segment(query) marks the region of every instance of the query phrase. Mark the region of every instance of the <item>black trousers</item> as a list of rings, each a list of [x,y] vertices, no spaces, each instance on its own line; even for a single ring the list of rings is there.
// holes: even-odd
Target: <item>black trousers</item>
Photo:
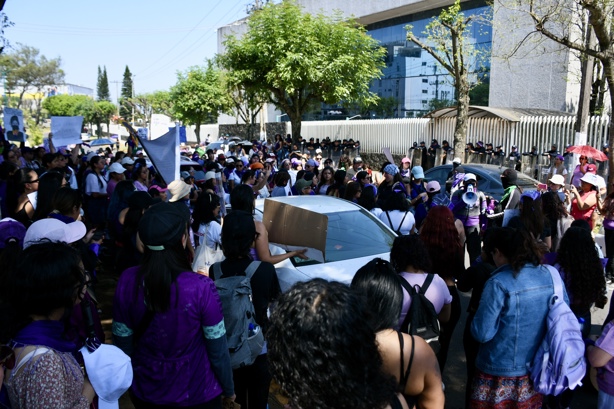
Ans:
[[[466,242],[467,250],[469,255],[469,259],[470,265],[474,263],[476,259],[480,256],[481,252],[481,239],[478,226],[474,226],[472,227],[465,227]]]
[[[236,398],[236,402],[241,405],[242,409],[267,409],[269,389],[272,378],[272,376],[269,370],[267,355],[263,354],[258,357],[253,364],[242,368],[233,370],[233,376]]]
[[[456,286],[447,286],[452,296],[451,309],[451,313],[449,321],[441,325],[441,329],[439,339],[440,345],[440,349],[437,355],[437,357],[441,373],[443,374],[444,369],[447,359],[450,345],[454,330],[460,318],[461,312],[461,303],[459,294]]]

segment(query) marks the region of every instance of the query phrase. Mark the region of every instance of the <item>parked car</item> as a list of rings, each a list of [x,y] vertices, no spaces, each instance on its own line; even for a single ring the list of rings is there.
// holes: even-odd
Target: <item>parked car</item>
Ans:
[[[490,196],[499,201],[505,192],[501,182],[500,175],[507,168],[494,165],[480,164],[462,164],[466,173],[472,173],[476,175],[478,184],[478,190],[482,191],[485,195]],[[425,179],[429,181],[434,180],[438,181],[443,188],[446,184],[448,176],[452,169],[452,165],[447,164],[435,167],[425,171]],[[518,186],[524,191],[537,189],[538,181],[522,173],[518,172]]]
[[[321,196],[300,196],[280,197],[256,200],[255,219],[262,220],[266,200],[286,204],[327,216],[328,222],[326,233],[325,258],[324,262],[313,259],[304,260],[297,257],[285,260],[275,265],[282,291],[286,291],[296,282],[309,280],[315,278],[338,281],[349,284],[357,270],[373,258],[378,257],[389,260],[389,253],[396,234],[387,226],[365,209],[351,202],[329,196]],[[275,244],[270,244],[271,254],[281,254],[287,251]],[[316,234],[315,226],[311,226],[295,234],[305,235],[311,233]],[[275,212],[275,218],[279,214],[279,220],[274,219],[273,223],[287,223],[282,218],[284,214]]]

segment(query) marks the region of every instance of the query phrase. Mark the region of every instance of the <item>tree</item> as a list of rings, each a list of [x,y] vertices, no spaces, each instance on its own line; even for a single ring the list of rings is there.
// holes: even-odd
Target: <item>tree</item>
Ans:
[[[49,116],[72,116],[83,115],[78,111],[78,107],[83,106],[90,98],[84,95],[54,95],[43,100],[43,107],[47,112]]]
[[[132,110],[129,101],[133,96],[133,82],[132,75],[127,65],[126,67],[123,76],[122,86],[121,91],[120,106],[119,115],[125,119],[131,118]]]
[[[5,74],[5,84],[8,96],[10,101],[14,90],[19,97],[16,106],[17,108],[21,108],[26,92],[33,91],[36,122],[38,124],[40,120],[40,114],[45,87],[52,85],[57,85],[63,83],[64,77],[64,72],[60,69],[61,61],[60,57],[53,59],[48,59],[40,53],[38,49],[21,44],[18,44],[18,48],[13,52],[0,56],[0,68]],[[29,106],[32,112],[33,107]]]
[[[223,81],[236,117],[241,119],[247,126],[250,139],[252,139],[255,126],[256,119],[261,110],[268,99],[266,93],[255,89],[246,89],[243,85],[240,78],[233,75],[233,72],[226,72],[223,77]]]
[[[172,109],[175,117],[188,125],[195,125],[195,133],[200,144],[200,125],[204,123],[217,121],[217,116],[222,112],[230,112],[230,103],[228,96],[221,79],[221,73],[214,65],[212,61],[207,61],[207,68],[199,67],[191,67],[185,72],[179,72],[177,84],[171,88],[170,97],[173,105]]]
[[[412,31],[412,25],[407,25],[407,39],[412,41],[435,58],[438,63],[452,76],[452,81],[455,88],[457,107],[457,113],[454,137],[454,146],[455,158],[460,158],[464,151],[466,144],[467,122],[469,107],[469,92],[473,84],[469,80],[469,70],[471,65],[476,63],[480,57],[479,52],[470,40],[470,33],[471,25],[476,16],[465,17],[461,11],[460,0],[455,0],[454,4],[448,8],[442,10],[439,16],[432,20],[426,27],[424,32],[426,39],[419,39]]]
[[[156,91],[152,93],[139,94],[129,100],[130,106],[134,108],[135,112],[135,117],[142,120],[145,123],[150,123],[152,114],[163,114],[172,117],[172,108],[173,104],[171,100],[170,92],[166,91]]]
[[[603,75],[609,88],[610,106],[609,143],[611,147],[614,142],[614,32],[611,27],[614,23],[613,11],[614,1],[610,0],[572,0],[555,4],[549,6],[533,0],[525,0],[522,5],[534,23],[535,30],[547,38],[575,51],[582,53],[586,57],[592,57],[599,61],[603,70]],[[596,39],[595,43],[584,41],[583,35],[578,35],[578,25],[585,21],[591,26]],[[609,166],[608,187],[614,183],[614,150],[610,149],[608,160]]]
[[[292,124],[292,135],[295,140],[300,136],[302,116],[313,102],[336,104],[342,101],[368,103],[376,100],[377,96],[369,91],[370,80],[381,77],[384,64],[385,50],[353,20],[346,20],[337,12],[333,16],[313,15],[302,12],[300,7],[293,1],[285,1],[279,4],[268,4],[253,13],[248,20],[248,31],[241,39],[231,35],[225,40],[226,53],[219,57],[221,66],[232,74],[246,91],[265,93],[268,101],[287,114]]]
[[[108,78],[106,69],[106,65],[102,71],[98,65],[97,95],[97,100],[102,101],[110,101],[110,96]]]

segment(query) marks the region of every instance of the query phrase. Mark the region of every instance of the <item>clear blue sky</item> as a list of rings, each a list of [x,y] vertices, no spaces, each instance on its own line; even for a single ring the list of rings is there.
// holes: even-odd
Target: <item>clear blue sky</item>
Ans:
[[[171,1],[149,0],[109,0],[105,1],[85,0],[8,0],[3,10],[15,25],[5,30],[5,35],[14,47],[18,42],[37,48],[48,58],[61,57],[66,82],[96,89],[97,67],[106,65],[112,101],[116,99],[116,85],[111,81],[121,81],[126,64],[134,75],[135,93],[151,92],[157,90],[167,90],[175,84],[177,71],[182,71],[191,66],[203,64],[206,58],[212,58],[217,50],[217,28],[242,18],[246,16],[246,7],[252,0],[179,0]]]

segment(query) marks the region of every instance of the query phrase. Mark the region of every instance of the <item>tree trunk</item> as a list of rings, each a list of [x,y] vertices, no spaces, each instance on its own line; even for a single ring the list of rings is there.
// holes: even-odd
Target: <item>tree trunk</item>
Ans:
[[[469,100],[469,86],[467,76],[461,76],[457,89],[458,93],[457,106],[457,113],[454,137],[454,158],[458,158],[464,161],[464,152],[467,142],[466,143],[467,123],[470,98]]]
[[[608,155],[608,177],[607,190],[608,194],[612,192],[612,185],[614,182],[614,149],[611,148],[614,146],[614,109],[610,108],[610,118],[608,143],[610,148]],[[614,89],[614,57],[607,60],[602,60],[603,72],[605,78],[608,84],[611,107],[614,107],[614,92],[610,91]]]
[[[198,145],[200,145],[201,141],[200,133],[200,129],[201,121],[199,120],[197,120],[195,124],[195,132],[197,140]]]

